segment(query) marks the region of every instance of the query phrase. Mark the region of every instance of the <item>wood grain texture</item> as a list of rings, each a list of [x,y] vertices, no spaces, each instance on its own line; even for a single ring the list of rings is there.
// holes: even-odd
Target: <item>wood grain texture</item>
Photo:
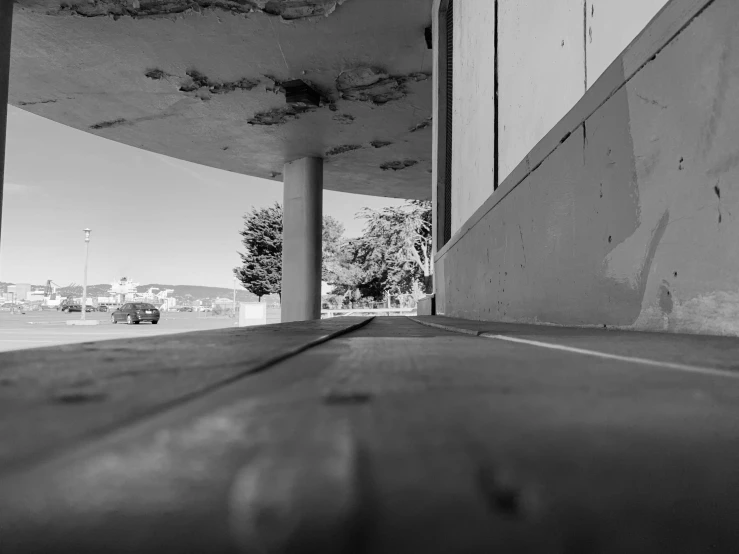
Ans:
[[[635,365],[499,342],[423,326],[404,318],[376,318],[367,326],[313,348],[260,373],[77,450],[0,479],[0,525],[3,531],[3,552],[259,552],[250,526],[253,505],[283,506],[270,521],[271,552],[315,552],[341,545],[336,551],[369,553],[422,552],[590,552],[614,553],[734,552],[738,547],[739,447],[737,443],[739,384],[673,371],[643,371]],[[260,477],[281,483],[272,489],[256,486]],[[326,532],[343,539],[326,547]],[[544,327],[538,337],[556,330]]]
[[[334,320],[188,333],[142,339],[101,341],[57,347],[0,353],[0,469],[43,456],[92,434],[100,433],[259,370],[288,355],[366,322],[368,318],[339,318]]]

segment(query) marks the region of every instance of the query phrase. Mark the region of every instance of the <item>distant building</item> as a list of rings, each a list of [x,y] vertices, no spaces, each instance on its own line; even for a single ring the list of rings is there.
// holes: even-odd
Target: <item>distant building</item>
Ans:
[[[12,301],[19,302],[28,300],[28,296],[32,290],[32,285],[29,283],[19,283],[7,286],[6,301]]]
[[[213,308],[217,306],[222,308],[229,309],[233,307],[233,299],[225,298],[217,298],[212,302]]]
[[[135,298],[139,284],[128,280],[126,276],[112,283],[108,294],[115,297],[117,303],[121,304],[127,301],[133,301]]]

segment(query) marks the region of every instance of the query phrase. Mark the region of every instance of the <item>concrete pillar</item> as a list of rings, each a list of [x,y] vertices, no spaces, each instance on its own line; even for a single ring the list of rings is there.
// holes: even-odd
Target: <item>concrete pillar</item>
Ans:
[[[321,302],[322,228],[323,159],[319,158],[303,158],[284,165],[283,240],[282,271],[281,318],[282,322],[300,321],[320,319]]]
[[[12,22],[13,8],[14,3],[13,0],[0,0],[0,228],[2,221],[3,187],[4,181],[5,155],[7,116],[7,110],[9,79]]]

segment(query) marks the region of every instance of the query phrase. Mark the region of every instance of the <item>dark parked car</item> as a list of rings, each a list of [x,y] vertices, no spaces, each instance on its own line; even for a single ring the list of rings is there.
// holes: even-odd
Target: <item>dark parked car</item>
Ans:
[[[80,312],[83,310],[82,309],[81,305],[77,304],[71,304],[62,308],[62,311],[73,312]],[[95,311],[94,307],[90,306],[86,306],[85,312],[89,313]]]
[[[108,312],[108,306],[102,305],[98,307],[98,311],[101,312]]]
[[[126,303],[120,308],[111,313],[111,321],[114,325],[120,321],[126,321],[129,325],[138,324],[142,321],[149,321],[153,324],[158,324],[160,317],[160,311],[152,305],[147,303]]]
[[[193,311],[192,307],[182,307],[177,311],[182,312],[191,312]]]

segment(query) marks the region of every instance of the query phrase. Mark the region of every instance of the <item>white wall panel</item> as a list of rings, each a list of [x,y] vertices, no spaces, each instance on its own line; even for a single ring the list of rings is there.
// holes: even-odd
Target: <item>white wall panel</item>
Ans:
[[[587,51],[587,73],[588,87],[595,83],[605,70],[626,48],[641,32],[658,12],[664,7],[668,0],[587,0],[587,33],[586,37]]]
[[[575,105],[585,92],[585,0],[501,0],[499,11],[499,85],[500,181],[502,182],[546,133]]]
[[[456,232],[475,211],[494,192],[494,154],[495,132],[494,96],[495,74],[495,23],[494,2],[490,0],[456,0],[454,7],[454,114],[453,133],[454,137],[452,203],[452,233]]]

